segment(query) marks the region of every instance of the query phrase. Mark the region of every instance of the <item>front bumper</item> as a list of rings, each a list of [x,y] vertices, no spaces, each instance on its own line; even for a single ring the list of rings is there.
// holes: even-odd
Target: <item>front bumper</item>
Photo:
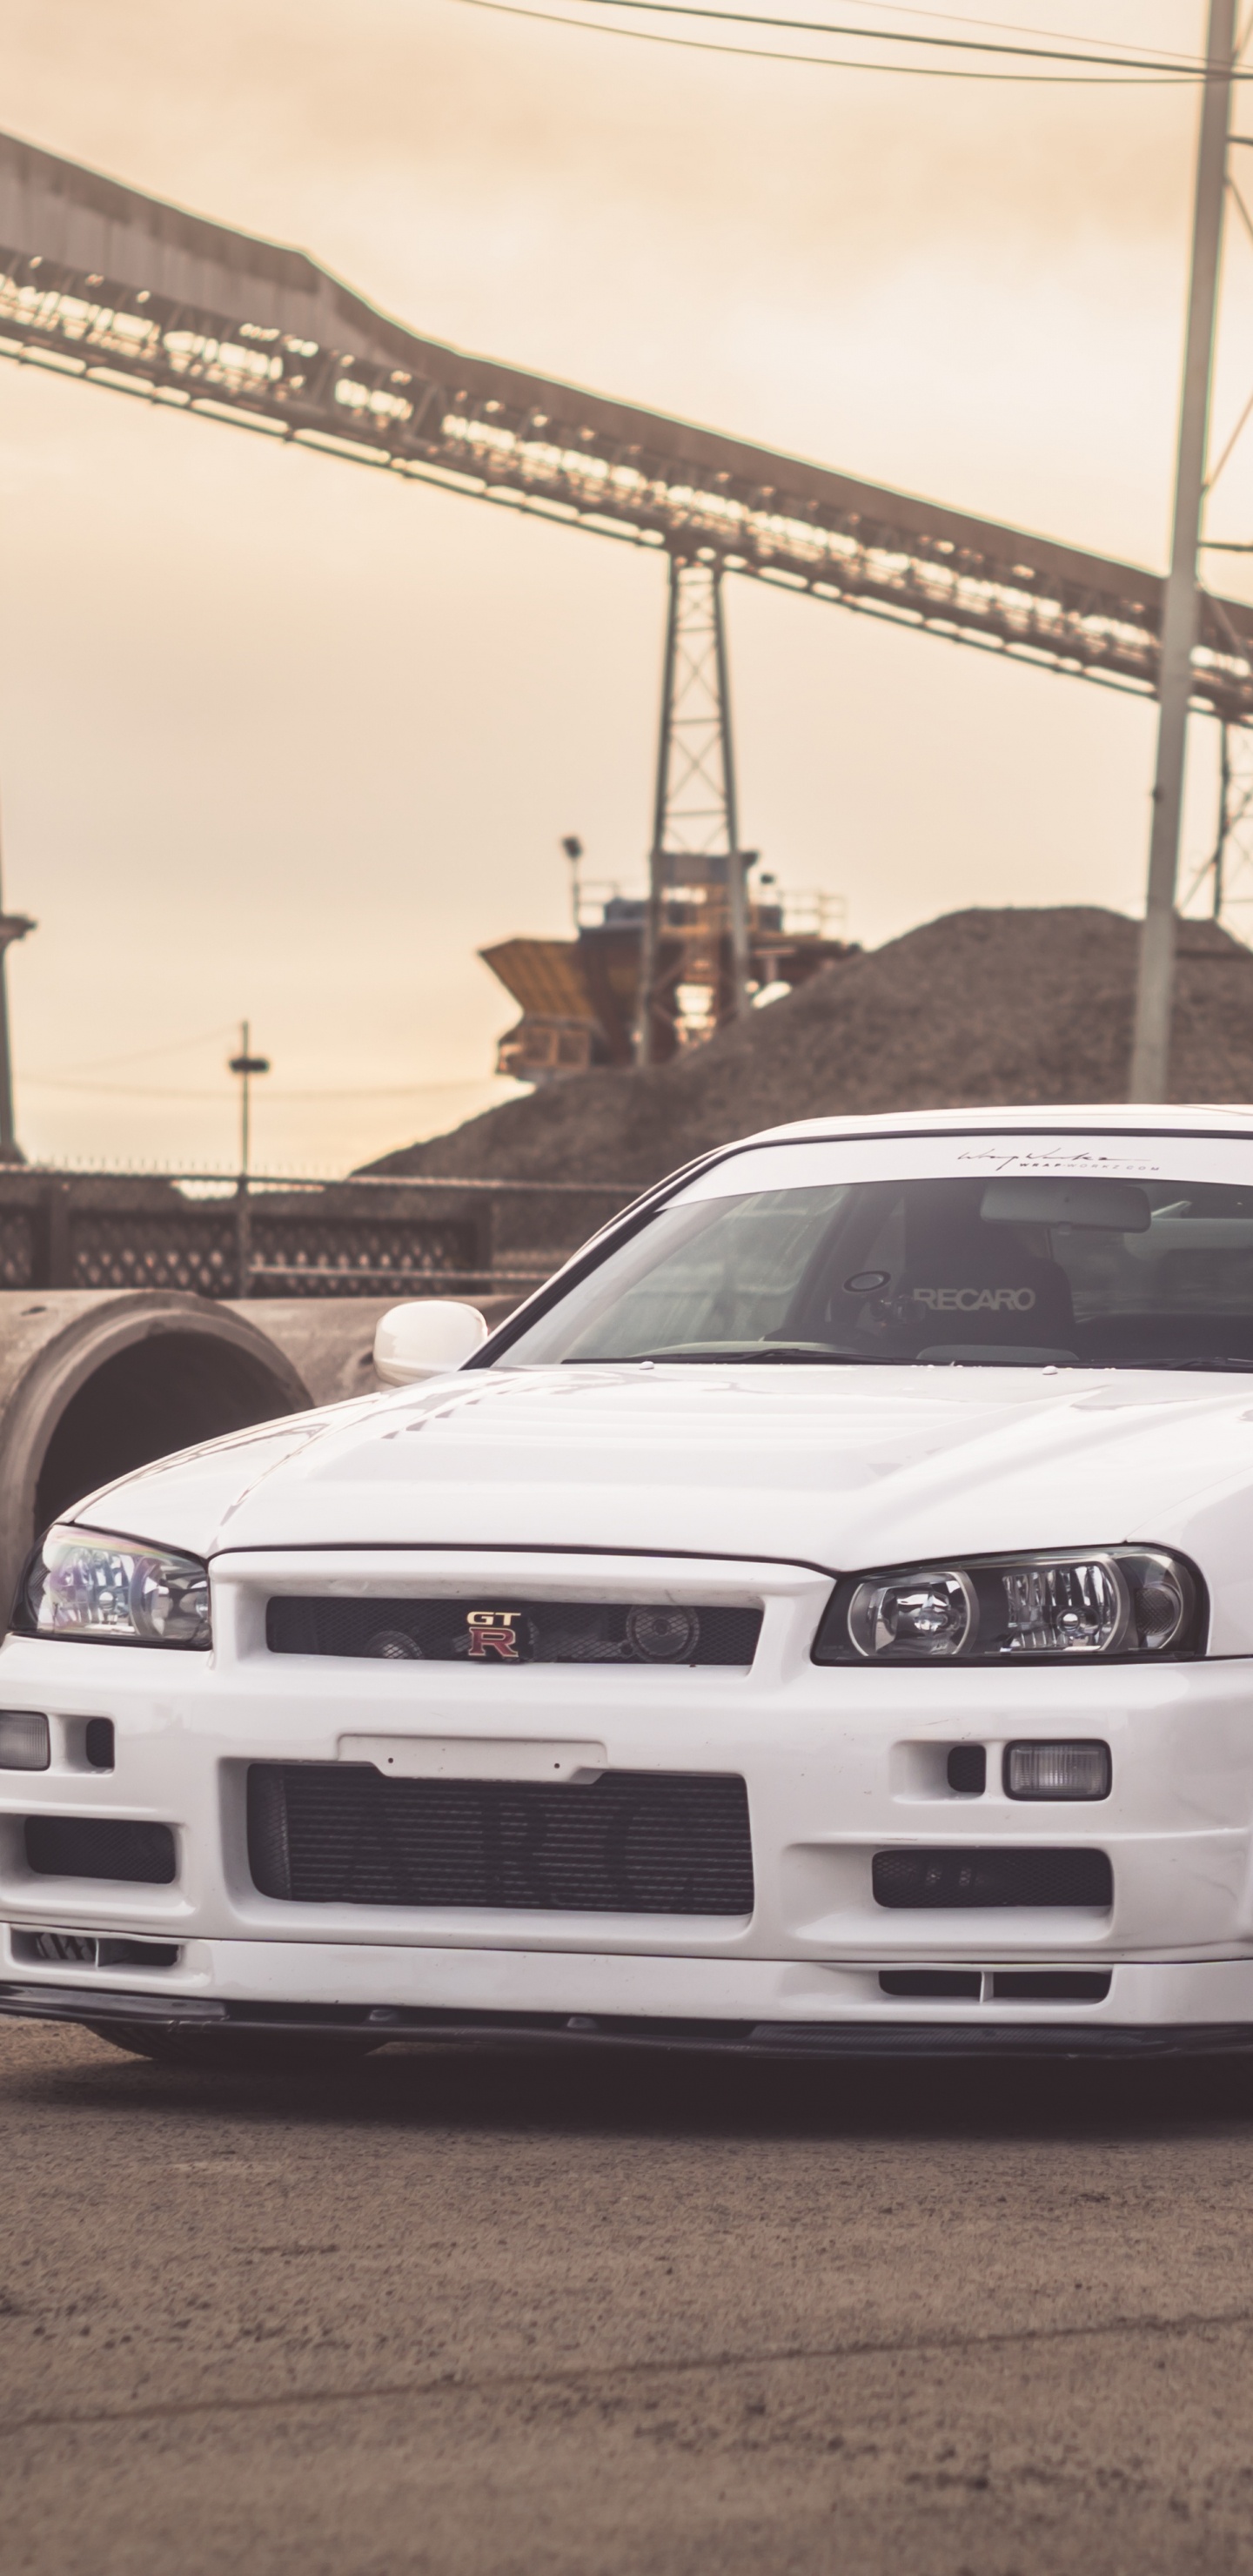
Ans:
[[[222,1558],[214,1569],[215,1649],[207,1656],[9,1639],[0,1653],[0,1707],[48,1710],[57,1749],[45,1774],[0,1773],[0,2012],[87,2021],[152,2017],[203,2027],[314,2027],[512,2033],[556,2039],[866,2052],[1242,2045],[1253,2038],[1253,1661],[995,1670],[817,1669],[809,1652],[832,1579],[811,1567],[445,1550],[317,1551]],[[736,1773],[747,1783],[756,1901],[744,1917],[598,1915],[279,1902],[260,1893],[249,1872],[244,1811],[251,1762],[333,1762],[361,1736],[434,1737],[452,1748],[592,1739],[613,1770]],[[764,1622],[752,1669],[524,1666],[511,1670],[269,1654],[263,1606],[270,1590],[432,1591],[498,1599],[504,1585],[525,1593],[760,1605]],[[876,1904],[870,1863],[884,1849],[1017,1845],[1099,1849],[1113,1864],[1113,1906],[911,1911]],[[47,1877],[26,1865],[23,1818],[120,1816],[170,1824],[179,1856],[171,1886]],[[1097,1737],[1113,1751],[1113,1794],[1095,1803],[1014,1803],[1000,1791],[1000,1748],[1011,1739]],[[31,1958],[31,1936],[46,1930],[169,1944],[174,1963],[116,1971]],[[1025,1970],[1101,1971],[1099,2000],[1006,2000],[997,1976]],[[884,1973],[940,1968],[979,1978],[975,2000],[924,2002],[884,1990]],[[946,1784],[946,1748],[974,1742],[989,1748],[987,1794],[960,1796]],[[117,1769],[92,1775],[81,1758],[84,1720],[113,1718]]]
[[[9,1974],[0,1982],[0,2016],[226,2038],[242,2034],[567,2049],[663,2048],[778,2057],[1149,2057],[1253,2051],[1253,1961],[1119,1964],[1103,2001],[1082,2006],[1010,2007],[992,2000],[966,2006],[886,2003],[872,1974],[835,1966],[801,1980],[773,1963],[759,1962],[730,1980],[711,1962],[609,1960],[591,1955],[351,1948],[301,1943],[294,1959],[285,1944],[191,1944],[180,1984],[119,1986],[105,1975],[73,1984]]]

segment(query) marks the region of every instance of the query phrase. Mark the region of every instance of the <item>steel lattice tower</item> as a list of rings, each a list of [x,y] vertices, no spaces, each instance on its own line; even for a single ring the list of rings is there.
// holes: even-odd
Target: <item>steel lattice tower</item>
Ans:
[[[647,1065],[742,1011],[748,1004],[747,872],[755,854],[740,849],[720,559],[711,554],[671,553],[653,832],[637,1032],[637,1061]]]
[[[1218,823],[1213,851],[1190,885],[1181,913],[1185,918],[1204,887],[1208,891],[1210,917],[1246,945],[1253,944],[1253,738],[1246,727],[1224,722],[1220,728],[1220,774]]]

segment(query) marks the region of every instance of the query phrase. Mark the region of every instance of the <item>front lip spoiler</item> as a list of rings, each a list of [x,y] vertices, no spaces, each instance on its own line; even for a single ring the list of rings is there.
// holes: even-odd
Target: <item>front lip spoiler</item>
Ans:
[[[1253,2053],[1253,2024],[1112,2025],[1058,2020],[988,2025],[945,2023],[780,2023],[644,2017],[441,2011],[421,2008],[266,2004],[112,1990],[0,1983],[0,2016],[97,2026],[114,2023],[174,2034],[350,2037],[485,2046],[663,2049],[773,2058],[983,2058],[1016,2057],[1146,2059]]]

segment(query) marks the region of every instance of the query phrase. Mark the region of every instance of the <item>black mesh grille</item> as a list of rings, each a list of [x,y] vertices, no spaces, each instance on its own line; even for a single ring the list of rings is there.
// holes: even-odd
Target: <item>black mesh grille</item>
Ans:
[[[272,1653],[480,1662],[485,1670],[505,1662],[752,1665],[763,1613],[751,1608],[574,1602],[523,1602],[505,1593],[494,1600],[273,1597],[267,1603],[267,1644]]]
[[[249,1858],[254,1883],[266,1896],[308,1903],[694,1915],[748,1915],[754,1905],[746,1784],[735,1776],[607,1772],[593,1783],[564,1785],[385,1779],[368,1764],[255,1764],[248,1775]]]
[[[36,1874],[164,1884],[175,1879],[175,1844],[172,1829],[165,1824],[126,1820],[38,1816],[25,1819],[24,1837],[27,1865]]]
[[[1113,1894],[1112,1868],[1105,1853],[1084,1849],[949,1849],[896,1850],[875,1854],[872,1867],[873,1895],[879,1906],[898,1909],[1017,1907],[1111,1907]]]
[[[1110,1972],[1049,1969],[992,1973],[990,1980],[992,1998],[998,2001],[1055,2002],[1099,2002],[1107,1999],[1112,1981]],[[980,1969],[911,1969],[881,1971],[878,1982],[882,1993],[900,1999],[981,2001],[985,1981]]]
[[[1112,1981],[1111,1972],[1046,1970],[998,1972],[992,1978],[993,1997],[998,2001],[1071,2002],[1102,2002],[1108,1997]]]
[[[909,1970],[881,1971],[879,1978],[880,1991],[897,1998],[912,1999],[980,2001],[983,1978],[978,1970]]]

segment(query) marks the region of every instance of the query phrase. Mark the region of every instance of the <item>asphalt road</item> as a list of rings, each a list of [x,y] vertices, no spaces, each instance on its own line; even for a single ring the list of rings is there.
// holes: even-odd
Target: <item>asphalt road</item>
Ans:
[[[1035,2576],[1247,2570],[1253,2557],[1253,2069],[789,2067],[693,2059],[468,2057],[393,2050],[334,2078],[256,2080],[157,2070],[75,2032],[1,2024],[0,2565],[15,2576],[697,2576]]]

